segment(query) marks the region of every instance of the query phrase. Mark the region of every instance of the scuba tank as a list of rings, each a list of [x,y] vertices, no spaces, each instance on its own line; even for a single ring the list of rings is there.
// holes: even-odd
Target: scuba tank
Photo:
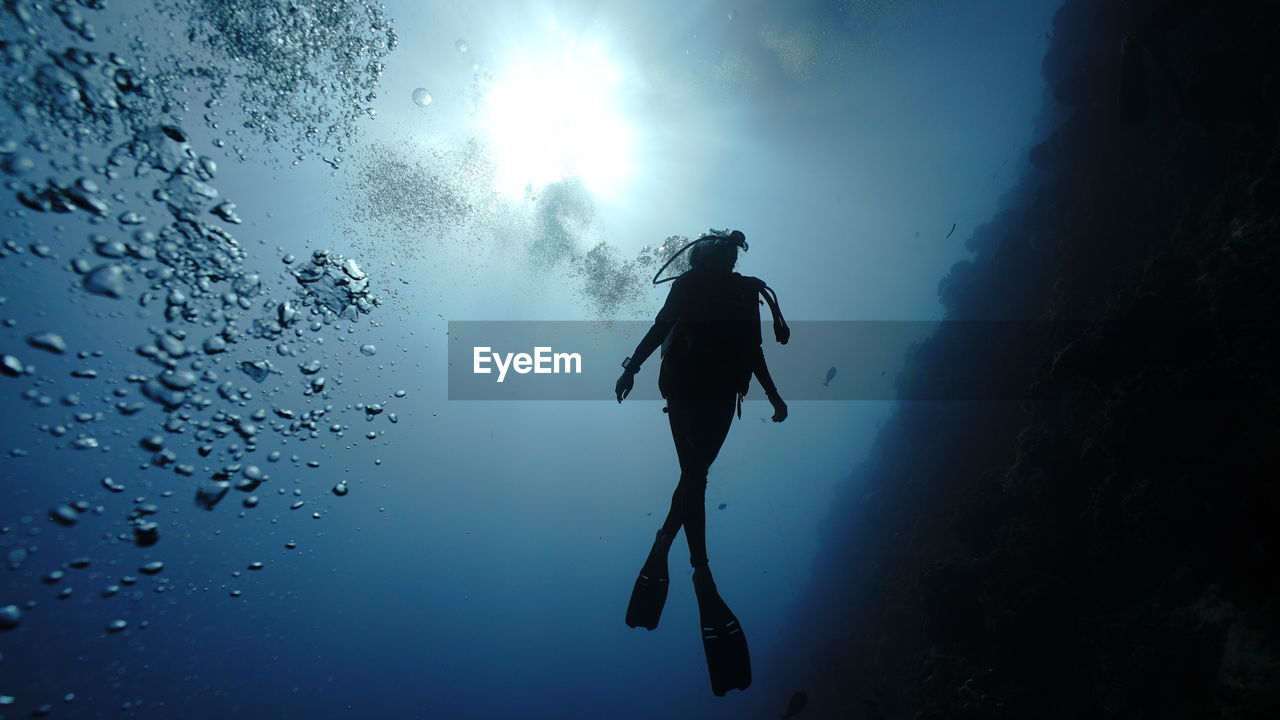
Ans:
[[[745,251],[750,250],[744,234],[736,230],[717,230],[713,228],[700,237],[687,243],[674,253],[661,267],[653,277],[652,284],[657,285],[673,281],[679,276],[658,279],[662,274],[676,259],[696,245],[705,243],[716,244],[730,244]],[[759,293],[770,310],[776,341],[785,346],[790,338],[790,330],[780,310],[776,292],[760,280]],[[670,332],[663,343],[661,352],[664,356],[668,349],[671,338]]]
[[[726,338],[712,339],[717,333],[706,336],[696,330],[691,335],[686,320],[696,325],[709,322],[719,328],[721,319],[729,324],[725,328],[740,326],[746,319],[741,314],[753,305],[768,304],[776,340],[785,346],[790,338],[790,329],[781,312],[776,292],[761,280],[732,273],[724,278],[730,294],[722,298],[717,290],[710,290],[711,295],[704,294],[692,318],[683,318],[674,324],[660,346],[666,372],[668,356],[673,350],[673,342],[679,342],[677,363],[688,371],[688,362],[697,355],[710,352],[714,358],[727,347],[739,346],[734,339],[725,344]],[[729,246],[748,250],[745,235],[739,231],[713,230],[687,243],[673,254],[656,273],[652,282],[656,285],[676,280],[679,275],[659,280],[662,273],[686,251],[699,252],[697,246]],[[753,343],[748,338],[747,343],[714,363],[723,366],[723,372],[734,379],[736,394],[736,414],[741,418],[741,404],[752,373],[736,360],[737,354],[753,352],[746,345],[759,346],[759,315],[757,311],[750,323],[757,329],[745,331],[756,336]],[[706,282],[723,282],[717,277]]]

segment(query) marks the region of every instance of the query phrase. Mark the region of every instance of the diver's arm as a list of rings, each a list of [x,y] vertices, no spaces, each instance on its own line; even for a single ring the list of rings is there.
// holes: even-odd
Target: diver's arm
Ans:
[[[663,307],[656,317],[654,323],[626,362],[624,369],[615,386],[615,393],[619,403],[627,396],[633,387],[634,377],[642,365],[663,342],[671,330],[679,314],[685,292],[682,280],[678,278],[674,282]]]
[[[674,323],[663,319],[661,314],[641,341],[633,353],[625,362],[623,371],[615,385],[615,395],[619,403],[628,396],[634,385],[634,378],[643,363],[663,341]]]
[[[774,422],[781,422],[786,419],[788,412],[787,406],[780,396],[767,367],[762,348],[758,346],[755,349],[755,356],[752,370],[765,392],[775,411],[772,418]]]
[[[673,283],[663,306],[656,316],[654,323],[631,355],[627,365],[627,370],[634,374],[638,372],[642,365],[664,341],[682,312],[687,292],[684,278],[677,278]]]
[[[642,365],[662,343],[673,326],[673,321],[665,320],[660,315],[637,346],[630,358],[626,369],[633,374],[637,373]]]

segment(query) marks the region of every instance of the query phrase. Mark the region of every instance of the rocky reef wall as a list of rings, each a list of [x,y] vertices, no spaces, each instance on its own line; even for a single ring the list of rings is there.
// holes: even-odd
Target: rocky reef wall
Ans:
[[[801,606],[812,609],[799,636],[813,638],[810,714],[835,718],[1280,718],[1280,655],[1276,565],[1280,490],[1280,146],[1280,5],[1252,0],[1067,0],[1057,16],[1043,71],[1049,87],[1045,141],[1030,152],[1032,170],[996,216],[967,241],[975,257],[954,267],[938,288],[951,320],[1023,320],[1026,330],[1016,348],[969,347],[961,334],[940,333],[917,350],[900,380],[903,390],[982,378],[1026,399],[1015,403],[904,403],[848,483],[823,531],[829,549]]]

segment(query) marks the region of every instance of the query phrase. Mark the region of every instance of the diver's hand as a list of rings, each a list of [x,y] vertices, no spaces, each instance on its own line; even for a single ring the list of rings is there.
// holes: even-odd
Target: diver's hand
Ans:
[[[772,417],[773,421],[779,423],[784,421],[788,416],[788,409],[786,404],[777,393],[769,393],[768,398],[774,409],[774,413]]]
[[[625,370],[616,382],[615,391],[618,403],[621,403],[629,394],[633,388],[635,373]]]

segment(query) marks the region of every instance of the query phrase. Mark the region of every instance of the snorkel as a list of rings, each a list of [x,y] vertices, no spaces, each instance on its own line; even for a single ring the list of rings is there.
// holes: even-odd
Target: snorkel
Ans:
[[[653,278],[652,283],[656,285],[673,281],[678,275],[658,280],[663,272],[677,259],[684,253],[694,246],[700,243],[712,243],[716,244],[723,243],[730,244],[744,251],[748,251],[748,244],[745,239],[745,235],[741,231],[735,230],[731,231],[727,229],[723,230],[710,229],[709,231],[698,238],[686,244],[677,251],[662,265]]]

